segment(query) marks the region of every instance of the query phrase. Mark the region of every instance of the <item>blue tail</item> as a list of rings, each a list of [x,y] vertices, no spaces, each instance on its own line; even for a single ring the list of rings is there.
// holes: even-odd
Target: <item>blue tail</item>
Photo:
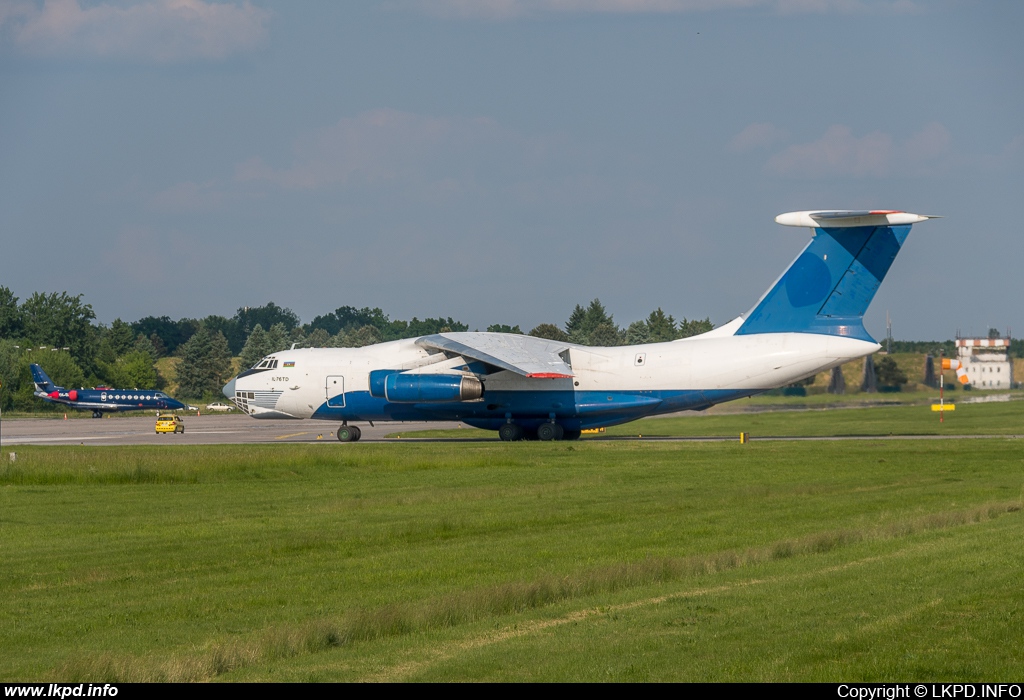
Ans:
[[[63,389],[55,385],[49,377],[37,363],[30,364],[30,369],[37,392],[38,391],[49,393]]]
[[[777,222],[792,225],[813,225],[814,237],[797,258],[747,315],[736,335],[788,332],[827,334],[874,341],[863,326],[863,316],[910,232],[911,223],[931,218],[897,212],[799,212],[778,217]],[[861,222],[880,225],[855,225]]]

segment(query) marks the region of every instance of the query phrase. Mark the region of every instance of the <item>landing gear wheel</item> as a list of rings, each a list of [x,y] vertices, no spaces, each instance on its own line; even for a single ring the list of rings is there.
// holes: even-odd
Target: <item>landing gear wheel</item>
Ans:
[[[581,430],[564,430],[563,436],[562,440],[579,440],[581,436]]]
[[[347,426],[343,425],[338,428],[337,433],[337,439],[341,442],[351,442],[358,438],[355,437],[357,428],[353,426]]]
[[[538,438],[543,441],[549,441],[562,439],[564,432],[563,428],[559,425],[555,423],[543,423],[538,427],[537,432]]]
[[[359,441],[361,438],[361,429],[357,426],[350,426],[350,429],[353,433],[351,440],[353,442]]]
[[[92,418],[97,419],[102,419],[103,415],[104,414],[100,411],[93,411],[92,416]]]
[[[520,441],[523,437],[523,431],[521,427],[512,423],[507,423],[500,426],[498,432],[499,438],[503,441]]]

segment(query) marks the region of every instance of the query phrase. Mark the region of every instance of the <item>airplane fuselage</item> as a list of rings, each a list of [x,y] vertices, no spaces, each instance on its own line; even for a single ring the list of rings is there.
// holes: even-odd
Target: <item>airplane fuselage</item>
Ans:
[[[477,427],[497,430],[502,441],[536,437],[542,440],[575,439],[583,429],[614,425],[650,415],[702,408],[783,386],[875,352],[880,348],[863,326],[863,316],[914,224],[934,217],[893,210],[818,210],[785,213],[775,219],[779,224],[813,228],[811,241],[749,312],[706,334],[670,342],[630,346],[592,347],[519,335],[474,332],[437,334],[354,349],[307,349],[275,353],[229,382],[223,392],[253,417],[326,419],[344,422],[336,434],[340,441],[359,440],[360,428],[346,425],[348,421],[399,420],[458,420]]]
[[[71,408],[81,410],[90,410],[96,413],[142,410],[175,410],[185,408],[184,404],[159,391],[130,389],[69,389],[59,388],[50,392],[36,391],[35,396],[53,403],[64,404]]]
[[[697,409],[777,388],[879,350],[878,343],[847,337],[802,333],[768,333],[752,335],[729,335],[727,326],[705,335],[671,342],[615,347],[569,346],[566,359],[573,376],[552,378],[528,377],[507,370],[481,374],[479,363],[419,346],[415,338],[350,349],[299,349],[275,353],[267,358],[273,366],[243,372],[224,391],[243,410],[256,418],[308,418],[338,421],[371,421],[458,420],[480,428],[496,429],[511,419],[528,429],[555,420],[568,431],[620,424],[645,416]],[[391,370],[407,377],[414,375],[478,377],[484,386],[481,398],[469,401],[394,401],[371,389],[372,373]]]

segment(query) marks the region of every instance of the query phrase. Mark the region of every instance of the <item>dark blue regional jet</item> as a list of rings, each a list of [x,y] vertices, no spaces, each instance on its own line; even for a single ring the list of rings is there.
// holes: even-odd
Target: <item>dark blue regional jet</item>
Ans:
[[[104,412],[113,412],[133,410],[169,410],[186,409],[185,405],[162,392],[153,390],[97,388],[93,389],[67,389],[55,385],[38,364],[30,364],[35,387],[35,396],[50,402],[64,404],[78,410],[92,410],[94,418],[102,418]]]

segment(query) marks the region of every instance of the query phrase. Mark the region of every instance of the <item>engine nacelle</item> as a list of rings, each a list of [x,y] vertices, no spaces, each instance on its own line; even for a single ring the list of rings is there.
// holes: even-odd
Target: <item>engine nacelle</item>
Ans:
[[[469,401],[481,398],[483,394],[483,384],[477,377],[466,375],[434,374],[407,374],[390,370],[375,370],[370,373],[370,395],[379,398],[383,398],[392,403],[427,403]]]

